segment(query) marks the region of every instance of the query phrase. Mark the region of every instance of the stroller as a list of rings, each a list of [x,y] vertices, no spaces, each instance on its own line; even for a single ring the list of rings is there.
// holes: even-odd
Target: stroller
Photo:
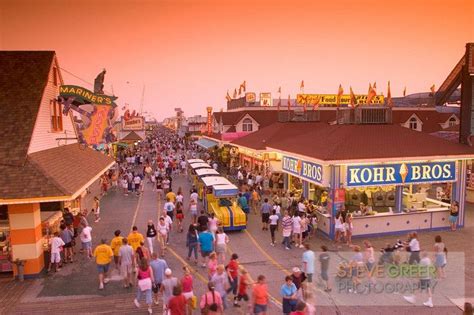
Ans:
[[[399,264],[400,262],[400,255],[397,253],[404,248],[403,242],[401,240],[397,240],[397,243],[393,246],[388,243],[387,243],[385,247],[380,250],[382,254],[379,259],[379,265],[390,264]]]

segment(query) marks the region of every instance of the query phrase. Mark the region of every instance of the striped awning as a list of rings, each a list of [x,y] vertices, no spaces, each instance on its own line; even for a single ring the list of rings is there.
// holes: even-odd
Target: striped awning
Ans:
[[[218,145],[218,142],[210,140],[205,138],[198,139],[195,143],[201,147],[205,149],[209,149]]]

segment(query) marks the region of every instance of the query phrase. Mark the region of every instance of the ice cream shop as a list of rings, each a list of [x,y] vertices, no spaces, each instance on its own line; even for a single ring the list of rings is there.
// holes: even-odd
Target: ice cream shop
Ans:
[[[309,122],[285,122],[266,127],[272,129],[272,138],[265,139],[268,152],[275,152],[281,156],[281,168],[284,175],[284,189],[297,198],[302,196],[313,204],[319,220],[318,229],[332,239],[335,235],[334,218],[340,210],[353,216],[353,237],[388,234],[401,234],[409,231],[450,229],[449,215],[453,205],[458,209],[457,227],[463,227],[465,218],[466,166],[474,157],[474,148],[391,124],[367,125],[348,124],[344,125],[333,125]],[[246,141],[244,137],[238,141]]]

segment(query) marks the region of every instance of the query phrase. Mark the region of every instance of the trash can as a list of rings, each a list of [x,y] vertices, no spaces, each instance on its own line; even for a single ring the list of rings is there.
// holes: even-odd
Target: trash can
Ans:
[[[14,262],[17,268],[17,276],[19,281],[22,282],[24,281],[24,268],[25,260],[22,260],[16,259]]]

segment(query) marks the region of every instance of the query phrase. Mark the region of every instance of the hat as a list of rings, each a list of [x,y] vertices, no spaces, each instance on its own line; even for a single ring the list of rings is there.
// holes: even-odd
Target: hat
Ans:
[[[170,276],[172,274],[172,270],[170,268],[166,268],[165,270],[165,274],[166,276]]]
[[[300,268],[296,267],[295,266],[292,270],[293,273],[297,273],[301,271]]]

